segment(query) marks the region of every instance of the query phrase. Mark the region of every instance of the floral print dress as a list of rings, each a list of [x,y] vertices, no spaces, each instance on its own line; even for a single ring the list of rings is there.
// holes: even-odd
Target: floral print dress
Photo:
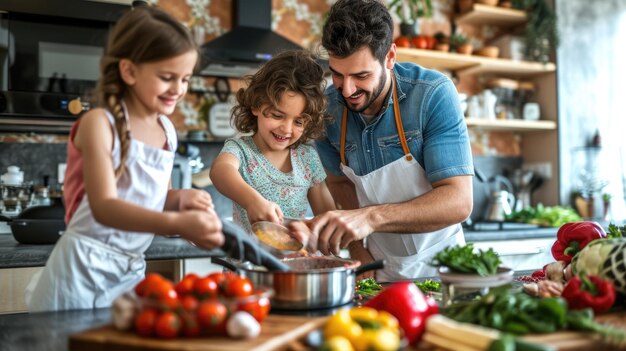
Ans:
[[[302,218],[306,215],[309,205],[307,196],[309,189],[325,181],[326,175],[316,150],[313,146],[304,144],[290,148],[292,171],[288,173],[283,172],[274,167],[271,163],[260,151],[250,135],[226,140],[221,153],[229,153],[235,156],[240,162],[239,172],[246,183],[253,187],[266,199],[279,205],[285,217]],[[233,202],[233,220],[244,227],[250,233],[251,227],[246,211],[239,205]]]

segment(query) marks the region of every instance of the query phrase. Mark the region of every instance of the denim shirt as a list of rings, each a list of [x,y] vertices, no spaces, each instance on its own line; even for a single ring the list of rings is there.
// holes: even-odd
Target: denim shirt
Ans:
[[[449,177],[474,174],[469,137],[455,86],[449,78],[439,72],[421,67],[412,63],[396,63],[394,69],[396,81],[398,100],[406,138],[411,153],[426,172],[428,180],[432,183]],[[382,167],[404,156],[394,118],[392,93],[388,96],[387,106],[368,124],[361,114],[348,110],[345,154],[348,165],[357,175],[362,176]],[[344,175],[340,169],[340,143],[342,114],[345,103],[337,89],[331,85],[326,90],[328,101],[328,113],[335,118],[326,124],[326,135],[315,143],[325,169],[333,175]]]

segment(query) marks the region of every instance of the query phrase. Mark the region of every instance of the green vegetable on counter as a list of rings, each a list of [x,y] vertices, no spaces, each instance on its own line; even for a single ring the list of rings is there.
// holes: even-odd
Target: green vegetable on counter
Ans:
[[[619,238],[626,237],[626,225],[621,227],[618,226],[612,223],[610,223],[608,227],[608,233],[607,231],[608,238]]]
[[[378,294],[383,289],[381,285],[373,278],[368,278],[357,281],[356,286],[356,293],[365,296],[373,296]]]
[[[441,283],[433,280],[432,279],[428,279],[422,282],[416,281],[415,282],[415,283],[420,290],[425,293],[430,292],[440,292],[441,290]]]
[[[472,242],[463,246],[459,245],[447,247],[435,255],[430,264],[433,266],[446,266],[452,271],[459,273],[474,274],[478,274],[481,276],[495,275],[502,262],[497,253],[491,247],[487,250],[481,250],[475,251]]]
[[[567,303],[562,297],[542,298],[534,298],[522,292],[511,293],[508,286],[491,289],[487,294],[475,300],[455,303],[445,308],[442,314],[459,322],[476,324],[499,330],[516,335],[523,335],[533,333],[549,333],[561,330],[573,330],[595,332],[602,336],[603,340],[612,345],[626,345],[626,331],[609,326],[599,324],[593,320],[593,313],[591,309],[576,311],[568,309]]]
[[[558,227],[570,222],[578,222],[583,220],[574,209],[570,207],[557,206],[549,207],[545,207],[541,204],[539,204],[535,207],[530,207],[520,211],[516,211],[506,216],[506,220],[510,221],[535,224],[543,226]]]

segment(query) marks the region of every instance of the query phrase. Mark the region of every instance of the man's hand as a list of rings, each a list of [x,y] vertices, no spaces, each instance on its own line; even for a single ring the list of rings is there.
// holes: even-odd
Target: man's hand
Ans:
[[[340,253],[340,249],[345,248],[352,242],[363,239],[375,230],[370,223],[370,217],[368,208],[361,208],[363,209],[329,211],[313,218],[309,223],[309,227],[312,233],[312,237],[318,236],[317,248],[325,255],[333,254],[337,255]],[[314,246],[309,242],[309,247]]]

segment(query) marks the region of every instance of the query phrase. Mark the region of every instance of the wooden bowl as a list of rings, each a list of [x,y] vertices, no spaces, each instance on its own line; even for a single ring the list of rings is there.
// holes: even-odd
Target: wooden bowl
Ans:
[[[492,6],[497,6],[499,1],[500,0],[475,0],[476,3]]]
[[[475,52],[476,55],[492,58],[497,58],[499,55],[499,48],[495,46],[488,46],[480,49]]]

